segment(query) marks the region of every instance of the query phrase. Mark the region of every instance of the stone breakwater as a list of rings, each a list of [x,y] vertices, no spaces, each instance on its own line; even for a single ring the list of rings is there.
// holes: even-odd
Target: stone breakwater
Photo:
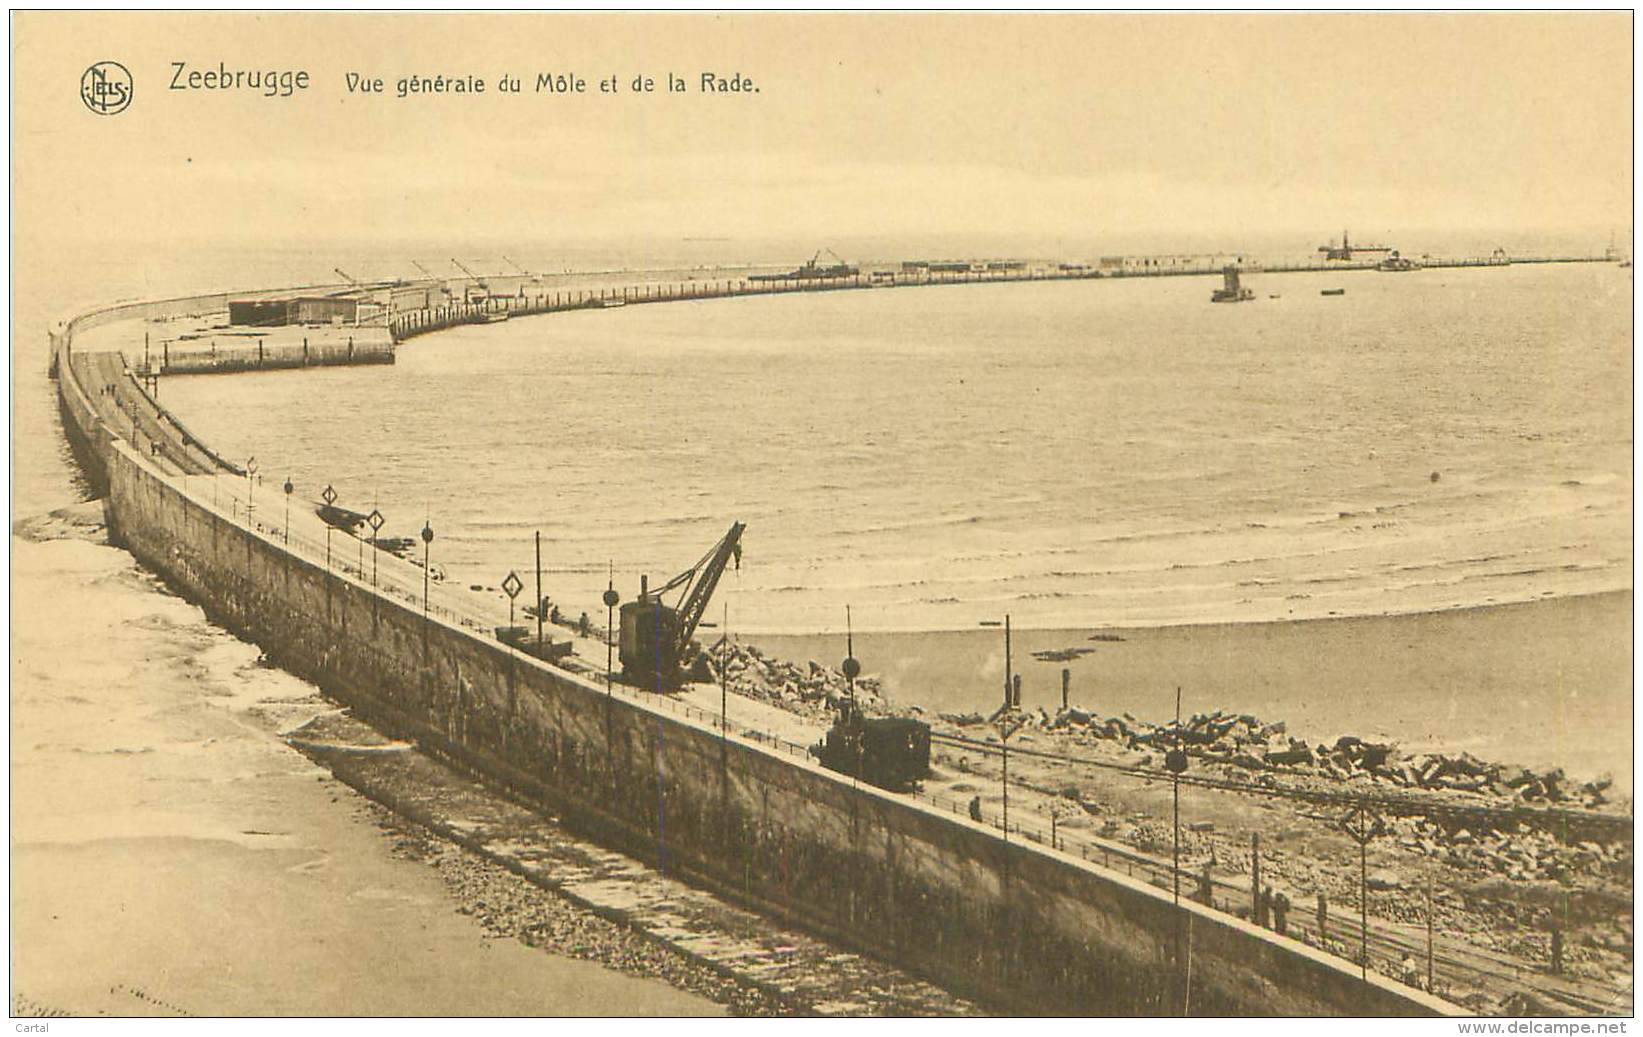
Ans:
[[[812,660],[805,664],[797,664],[770,656],[753,645],[727,645],[721,640],[699,656],[693,677],[714,685],[723,682],[727,690],[740,696],[773,705],[822,724],[831,723],[839,708],[853,697],[860,707],[870,713],[881,713],[887,710],[878,679],[868,676],[858,677],[852,690],[850,682],[841,671]]]
[[[72,325],[53,342],[66,428],[108,492],[109,525],[119,543],[224,626],[261,644],[273,662],[312,681],[385,728],[562,817],[568,825],[754,908],[874,953],[1007,1011],[1081,1014],[1432,1014],[1453,1010],[1438,999],[1373,976],[1366,981],[1334,959],[1223,914],[1172,900],[1145,883],[1053,850],[1002,840],[988,827],[914,799],[858,785],[786,750],[520,655],[485,635],[389,596],[213,501],[212,479],[154,447],[135,449],[122,430],[152,425],[156,403],[128,394],[118,416],[103,386],[80,384],[84,358],[74,355]]]
[[[1629,799],[1610,803],[1608,780],[1570,781],[1560,768],[1530,768],[1489,761],[1464,752],[1407,752],[1396,744],[1347,736],[1312,742],[1290,735],[1287,723],[1219,709],[1184,720],[1179,736],[1190,762],[1187,780],[1201,819],[1186,821],[1181,838],[1188,890],[1211,873],[1216,906],[1248,920],[1254,832],[1268,840],[1262,874],[1299,905],[1321,899],[1352,911],[1360,893],[1356,849],[1334,834],[1340,813],[1362,796],[1385,818],[1385,832],[1370,856],[1371,969],[1404,979],[1407,954],[1424,961],[1420,934],[1430,916],[1443,939],[1431,988],[1484,1014],[1507,1014],[1526,1005],[1560,1004],[1597,1013],[1630,1002],[1632,844]],[[1174,843],[1167,807],[1148,795],[1169,785],[1162,757],[1176,742],[1176,726],[1070,706],[1053,713],[1041,708],[1015,714],[1023,724],[1010,746],[1011,816],[1042,830],[1054,816],[1065,848],[1084,846],[1095,856],[1128,854],[1166,888]],[[813,660],[801,664],[722,639],[701,652],[694,676],[824,728],[851,694],[841,671]],[[985,815],[998,816],[1000,779],[993,718],[975,712],[928,715],[917,706],[889,706],[875,678],[856,681],[856,702],[869,713],[894,713],[928,719],[939,737],[929,794],[983,802]],[[1290,922],[1290,936],[1354,962],[1361,949],[1350,933]],[[1552,929],[1563,930],[1565,971],[1560,977],[1547,969]],[[1215,807],[1202,802],[1205,793],[1222,797]]]
[[[1496,807],[1527,806],[1567,806],[1596,811],[1612,806],[1607,796],[1613,780],[1605,777],[1583,782],[1571,781],[1561,767],[1540,770],[1482,760],[1470,753],[1406,752],[1395,743],[1368,741],[1352,735],[1314,744],[1288,735],[1286,722],[1266,722],[1252,715],[1224,712],[1195,715],[1176,731],[1174,724],[1150,723],[1128,714],[1106,718],[1079,707],[1069,707],[1052,716],[1041,708],[1029,714],[1029,723],[1044,730],[1063,732],[1074,744],[1112,743],[1131,750],[1167,751],[1178,738],[1186,755],[1205,764],[1256,777],[1255,781],[1276,787],[1276,778],[1313,779],[1312,786],[1325,790],[1362,779],[1378,794],[1407,789],[1473,793],[1477,804]],[[940,718],[961,727],[974,727],[987,722],[979,713],[948,714]]]

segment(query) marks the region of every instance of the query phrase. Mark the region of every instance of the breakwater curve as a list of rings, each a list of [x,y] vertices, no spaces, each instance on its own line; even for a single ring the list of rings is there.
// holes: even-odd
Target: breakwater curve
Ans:
[[[75,350],[75,333],[119,317],[101,310],[53,332],[51,343],[65,428],[94,485],[105,490],[111,530],[119,543],[224,626],[260,644],[275,663],[317,684],[377,723],[562,818],[568,825],[689,881],[843,943],[874,953],[998,1009],[1028,1014],[1385,1015],[1453,1012],[1446,1003],[1240,921],[1053,848],[1001,838],[992,827],[828,772],[789,745],[722,728],[712,720],[524,656],[482,631],[375,587],[362,572],[349,573],[313,540],[263,523],[220,494],[220,483],[245,471],[219,458],[151,398],[116,353]],[[396,338],[474,319],[473,313],[424,307],[397,313]],[[220,296],[149,304],[182,314]]]

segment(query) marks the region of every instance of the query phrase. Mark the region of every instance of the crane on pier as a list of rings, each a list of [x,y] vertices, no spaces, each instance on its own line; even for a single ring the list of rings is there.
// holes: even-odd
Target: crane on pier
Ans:
[[[1329,260],[1352,260],[1355,253],[1389,253],[1394,250],[1389,246],[1354,244],[1350,243],[1348,231],[1343,230],[1341,242],[1338,246],[1331,241],[1317,247],[1317,251]]]
[[[619,652],[624,680],[634,685],[657,691],[676,688],[685,681],[680,665],[726,566],[734,559],[739,569],[741,553],[740,537],[746,526],[738,521],[697,563],[653,591],[648,588],[648,577],[641,577],[641,590],[637,600],[620,606]],[[664,604],[663,595],[680,588],[685,588],[677,608]]]
[[[489,296],[490,288],[486,281],[459,261],[452,257],[451,262],[461,271],[475,282],[476,290],[470,289],[467,295],[467,301],[471,303],[476,302],[482,302]]]
[[[518,284],[517,295],[523,299],[527,296],[526,288],[527,284],[534,286],[540,286],[543,280],[540,276],[533,274],[508,256],[504,255],[501,258],[514,269],[517,270],[521,279]]]
[[[447,298],[453,294],[443,278],[438,276],[425,266],[412,258],[411,263],[430,281],[438,284],[440,290]]]

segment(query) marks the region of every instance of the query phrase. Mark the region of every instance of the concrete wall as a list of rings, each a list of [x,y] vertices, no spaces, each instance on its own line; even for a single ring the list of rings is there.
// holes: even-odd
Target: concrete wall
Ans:
[[[224,336],[210,339],[205,347],[193,342],[186,348],[169,349],[162,359],[160,374],[165,375],[218,373],[338,365],[393,364],[396,346],[386,326],[309,327],[298,326],[271,328],[264,334],[251,336]]]
[[[909,799],[853,783],[812,763],[624,698],[385,596],[296,555],[214,510],[98,426],[72,384],[73,365],[64,362],[64,410],[106,469],[113,526],[134,555],[225,626],[259,643],[280,666],[309,679],[380,723],[560,814],[571,826],[743,902],[876,953],[1002,1010],[1031,1014],[1426,1014],[1445,1011],[1444,1003],[1373,976],[1367,983],[1340,961],[1191,903],[1178,908],[1152,887],[1037,845],[1004,844],[993,830]]]

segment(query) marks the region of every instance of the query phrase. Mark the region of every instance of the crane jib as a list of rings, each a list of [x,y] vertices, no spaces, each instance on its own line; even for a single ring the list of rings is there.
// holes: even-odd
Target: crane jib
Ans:
[[[726,565],[734,553],[739,565],[740,551],[740,537],[746,525],[738,521],[733,523],[731,528],[715,548],[697,580],[687,593],[680,607],[680,623],[672,646],[675,658],[679,657],[694,635],[696,630]]]

